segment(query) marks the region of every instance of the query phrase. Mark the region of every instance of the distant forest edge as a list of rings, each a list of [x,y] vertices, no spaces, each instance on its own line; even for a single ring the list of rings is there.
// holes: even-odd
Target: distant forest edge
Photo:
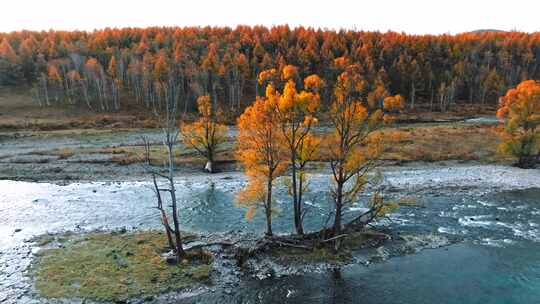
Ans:
[[[285,25],[270,28],[241,26],[234,29],[226,27],[170,27],[107,29],[90,32],[76,31],[56,31],[0,33],[0,86],[32,86],[32,94],[41,105],[77,105],[95,111],[117,111],[138,104],[154,110],[172,94],[181,110],[187,112],[195,110],[197,97],[209,94],[213,103],[225,112],[238,114],[258,96],[264,95],[264,87],[257,80],[260,72],[274,68],[280,70],[288,64],[297,66],[301,78],[317,73],[326,84],[321,92],[322,108],[329,106],[338,73],[335,63],[344,60],[357,65],[366,84],[365,95],[388,96],[400,93],[405,99],[408,109],[421,108],[434,111],[445,111],[462,103],[494,105],[506,90],[526,79],[540,79],[540,33],[502,32],[476,32],[454,35],[410,35],[391,32],[383,33],[346,30],[334,31],[299,27],[294,30]]]

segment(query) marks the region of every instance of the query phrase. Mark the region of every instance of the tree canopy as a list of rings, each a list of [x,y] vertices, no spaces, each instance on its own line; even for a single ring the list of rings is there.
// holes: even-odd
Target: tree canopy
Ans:
[[[534,167],[540,160],[540,82],[532,80],[522,81],[516,88],[510,89],[505,96],[500,99],[500,106],[497,112],[497,116],[504,121],[504,128],[501,133],[503,138],[503,142],[500,147],[502,151],[518,158],[518,166],[525,168]]]
[[[280,78],[293,74],[302,79],[315,73],[327,84],[321,92],[321,107],[328,109],[340,64],[356,63],[371,93],[367,100],[372,104],[381,106],[385,98],[399,93],[408,100],[409,107],[427,104],[431,109],[444,111],[459,101],[495,104],[502,93],[526,79],[540,79],[540,33],[500,32],[466,33],[455,35],[410,35],[392,32],[383,33],[346,30],[335,31],[300,27],[292,29],[285,25],[269,28],[260,26],[216,27],[168,27],[105,29],[91,32],[77,31],[56,31],[0,33],[0,83],[5,85],[34,84],[36,88],[35,94],[44,104],[59,103],[79,103],[95,110],[110,111],[129,106],[132,99],[151,108],[158,90],[155,82],[173,78],[181,95],[184,111],[195,110],[198,96],[209,94],[214,105],[239,113],[257,96],[264,95],[265,84],[258,83],[259,73],[274,67],[284,75],[265,75]]]

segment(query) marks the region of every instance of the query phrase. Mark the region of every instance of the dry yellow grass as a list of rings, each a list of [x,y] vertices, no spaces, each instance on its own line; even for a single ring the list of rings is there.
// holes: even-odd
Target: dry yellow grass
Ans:
[[[451,160],[492,162],[501,161],[509,161],[508,157],[498,154],[498,147],[500,143],[500,138],[497,131],[498,126],[486,125],[476,125],[461,123],[446,123],[444,124],[428,124],[404,125],[386,128],[381,131],[388,142],[382,156],[383,161],[398,162],[425,161],[431,162]],[[57,155],[61,160],[77,154],[112,154],[109,161],[124,165],[144,162],[144,146],[120,146],[110,148],[96,149],[75,149],[67,148],[44,151],[35,151],[31,154],[50,155]],[[187,165],[204,166],[205,160],[192,149],[187,149],[181,142],[174,152],[174,161],[177,166]],[[224,148],[217,153],[215,161],[223,163],[235,162],[235,138],[229,138]],[[166,149],[163,145],[157,144],[150,147],[150,159],[151,163],[158,166],[164,164],[168,157]],[[321,148],[317,161],[328,161],[328,153]],[[99,133],[106,130],[94,130]],[[47,131],[55,133],[63,131]]]
[[[74,153],[73,149],[68,148],[64,148],[55,151],[55,155],[59,156],[60,159],[65,159],[70,157],[74,155]]]
[[[500,143],[500,139],[494,126],[484,125],[477,125],[457,124],[404,127],[384,130],[385,137],[391,137],[396,141],[391,144],[387,144],[382,158],[386,160],[405,161],[432,161],[458,160],[495,161],[504,159],[497,152],[497,148]]]
[[[381,160],[399,162],[424,161],[430,162],[452,160],[493,162],[509,160],[497,152],[500,139],[495,126],[485,125],[474,125],[459,123],[451,124],[429,125],[415,125],[387,128],[381,131],[387,143]],[[125,156],[113,157],[113,161],[125,165],[142,161],[143,148],[138,146],[127,146],[101,151],[108,153],[121,154]],[[174,158],[176,165],[205,163],[193,150],[185,150],[183,147],[175,150]],[[216,161],[221,162],[235,162],[234,140],[232,138],[226,148],[217,154]],[[167,157],[166,150],[162,145],[151,146],[151,162],[156,165],[163,164]],[[321,148],[317,161],[328,161],[328,153]]]
[[[491,162],[505,160],[507,159],[498,153],[498,146],[501,142],[495,126],[485,125],[475,125],[460,123],[448,123],[446,124],[423,124],[403,126],[398,126],[386,128],[380,131],[386,143],[384,151],[381,160],[397,162],[425,161],[429,162],[453,160]],[[328,161],[328,152],[320,149],[317,161]]]
[[[60,149],[43,151],[34,151],[29,154],[40,155],[45,155],[58,156],[60,160],[61,159],[65,159],[70,157],[74,155],[75,153],[74,149],[68,148],[64,148]]]

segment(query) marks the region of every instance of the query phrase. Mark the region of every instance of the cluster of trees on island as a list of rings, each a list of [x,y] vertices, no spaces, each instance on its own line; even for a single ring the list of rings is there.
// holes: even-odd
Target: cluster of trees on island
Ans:
[[[329,111],[331,131],[323,135],[315,134],[313,128],[318,122],[321,104],[321,92],[327,85],[324,80],[315,74],[302,78],[296,66],[286,65],[281,69],[274,68],[262,71],[257,80],[265,89],[265,96],[260,96],[239,116],[236,155],[244,170],[248,180],[244,189],[238,194],[237,203],[247,209],[246,218],[251,219],[258,210],[263,211],[266,221],[266,235],[272,238],[272,215],[275,208],[273,193],[277,178],[285,179],[293,206],[293,229],[296,235],[304,236],[303,220],[305,213],[303,206],[304,196],[309,186],[309,177],[306,171],[308,163],[316,158],[318,153],[324,150],[332,172],[329,191],[334,205],[334,221],[332,227],[324,227],[324,237],[330,239],[340,236],[344,227],[365,225],[397,207],[396,202],[386,202],[376,188],[381,177],[370,174],[377,167],[386,139],[378,132],[384,124],[392,120],[392,115],[405,107],[404,99],[399,95],[385,97],[380,101],[367,91],[368,83],[361,74],[360,66],[340,57],[336,62],[339,73],[332,89],[333,95]],[[211,172],[213,168],[212,162],[216,152],[227,136],[227,127],[219,123],[217,109],[208,94],[197,98],[199,119],[192,123],[178,121],[176,97],[168,93],[160,115],[164,133],[164,141],[169,156],[166,163],[167,175],[155,169],[150,162],[150,148],[146,141],[146,165],[152,176],[159,209],[171,247],[176,249],[178,260],[184,254],[179,227],[175,192],[173,151],[177,138],[181,135],[185,145],[194,149],[208,161],[205,169]],[[345,207],[356,202],[359,194],[368,185],[374,186],[375,194],[365,205],[367,209],[346,224],[342,220]],[[174,228],[170,224],[162,195],[163,191],[170,195]],[[157,177],[166,178],[167,186],[158,185]]]
[[[281,69],[288,64],[298,65],[298,73],[303,77],[316,74],[327,84],[319,93],[322,97],[321,108],[328,109],[339,70],[334,64],[336,58],[347,58],[354,62],[367,82],[369,91],[384,95],[402,94],[407,100],[409,109],[426,104],[428,109],[444,111],[459,101],[482,104],[495,104],[500,95],[523,80],[540,78],[540,34],[508,32],[465,33],[457,35],[419,36],[390,32],[386,33],[345,30],[335,31],[299,27],[292,29],[285,25],[270,28],[240,26],[234,29],[226,27],[180,27],[105,29],[92,32],[74,31],[70,32],[56,31],[0,33],[0,85],[34,85],[34,96],[44,105],[75,104],[99,111],[114,111],[134,105],[133,101],[149,108],[157,107],[165,97],[161,83],[165,80],[176,87],[180,111],[195,111],[197,97],[208,95],[214,104],[230,113],[239,114],[254,99],[265,94],[265,87],[257,81],[259,73],[274,67]]]

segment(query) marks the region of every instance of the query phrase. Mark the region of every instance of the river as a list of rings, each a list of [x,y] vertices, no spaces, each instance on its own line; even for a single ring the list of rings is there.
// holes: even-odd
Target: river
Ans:
[[[540,299],[540,171],[493,165],[443,165],[439,164],[384,168],[384,194],[391,199],[414,198],[417,204],[401,208],[380,224],[403,234],[416,235],[432,235],[435,243],[446,239],[458,240],[442,244],[434,244],[433,248],[367,265],[362,261],[337,269],[311,271],[261,280],[244,275],[233,287],[219,285],[173,298],[156,298],[155,302],[207,303],[538,303]],[[146,181],[113,182],[81,182],[64,185],[3,180],[0,185],[0,303],[43,303],[31,287],[31,281],[24,273],[38,247],[30,241],[41,234],[77,231],[109,230],[124,227],[135,230],[159,227],[159,220],[153,205],[153,192]],[[244,210],[235,205],[234,196],[246,181],[241,173],[232,172],[211,175],[183,174],[178,177],[182,229],[205,233],[222,232],[235,233],[246,232],[263,233],[264,221],[262,214],[250,221],[244,220]],[[329,177],[326,173],[311,174],[311,192],[306,198],[306,229],[319,229],[331,208],[326,192]],[[277,196],[278,213],[274,221],[275,231],[284,233],[291,231],[290,205],[286,192],[280,191]],[[347,209],[350,215],[362,207],[360,203]]]

